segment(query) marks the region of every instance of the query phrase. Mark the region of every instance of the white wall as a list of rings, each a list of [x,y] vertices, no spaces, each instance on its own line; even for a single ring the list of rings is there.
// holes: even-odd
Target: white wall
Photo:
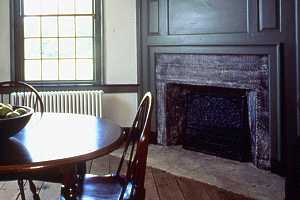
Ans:
[[[105,73],[106,79],[108,84],[129,83],[136,83],[137,78],[136,47],[136,10],[135,0],[104,0],[104,26],[105,30],[104,35],[105,59],[104,63],[106,68]],[[111,120],[123,126],[130,126],[137,107],[137,93],[123,93],[121,94],[104,94],[104,110],[103,117]],[[0,34],[0,81],[6,80],[10,80],[10,38],[9,15],[9,0],[0,0],[0,25],[1,29]]]
[[[125,127],[130,127],[132,123],[133,119],[135,115],[137,104],[137,94],[129,93],[123,93],[121,94],[105,94],[103,97],[103,117],[111,120]]]
[[[0,35],[0,81],[9,80],[10,78],[10,35],[9,20],[10,16],[9,11],[9,0],[0,0],[0,28],[1,26]]]
[[[104,54],[104,62],[106,67],[105,71],[106,83],[109,84],[120,84],[124,83],[133,84],[137,83],[137,64],[136,31],[136,0],[103,0],[104,8],[104,45],[105,49]]]
[[[136,21],[136,0],[103,0],[104,10],[104,55],[105,77],[107,84],[133,84],[137,83],[137,66]],[[137,93],[127,93],[125,94],[108,94],[104,95],[104,110],[103,117],[110,119],[124,126],[130,127],[137,107]]]

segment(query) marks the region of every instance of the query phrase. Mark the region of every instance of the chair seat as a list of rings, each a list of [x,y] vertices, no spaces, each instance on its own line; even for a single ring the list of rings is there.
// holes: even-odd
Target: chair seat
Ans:
[[[81,200],[119,200],[122,193],[122,189],[124,188],[125,180],[125,178],[123,177],[111,175],[104,176],[100,176],[88,174],[86,174],[84,180],[82,190],[80,193],[79,198]],[[132,185],[128,184],[124,193],[123,199],[129,199],[130,193],[131,195]]]

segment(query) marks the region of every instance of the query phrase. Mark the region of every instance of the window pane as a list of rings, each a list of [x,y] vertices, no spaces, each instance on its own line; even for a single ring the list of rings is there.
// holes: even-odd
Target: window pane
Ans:
[[[74,0],[59,0],[59,13],[62,14],[74,14],[75,12],[75,4]]]
[[[58,60],[42,60],[42,79],[45,80],[58,80]]]
[[[76,78],[78,80],[93,80],[93,59],[77,59],[76,62],[76,71],[77,69]]]
[[[58,12],[58,0],[41,0],[41,14],[57,14]]]
[[[79,16],[81,17],[76,17],[76,35],[79,36],[93,36],[93,17],[91,16]]]
[[[24,39],[24,53],[25,59],[37,59],[41,58],[41,52],[40,39],[38,38],[33,38],[31,39]]]
[[[48,15],[46,16],[24,16],[24,72],[25,80],[93,80],[94,78],[94,20],[94,16],[87,16],[94,14],[94,0],[23,0],[24,15]],[[71,16],[74,14],[84,14],[81,16]]]
[[[58,58],[58,39],[56,38],[42,38],[42,57],[45,58]]]
[[[59,41],[59,57],[62,58],[75,58],[75,38],[60,38]]]
[[[93,39],[91,38],[76,38],[76,57],[79,58],[93,58]]]
[[[42,17],[42,37],[57,37],[57,17]]]
[[[59,17],[59,36],[62,37],[74,37],[75,35],[75,20],[74,18],[76,17],[70,16],[63,16]]]
[[[93,0],[75,0],[76,4],[76,13],[79,14],[92,14],[93,12]]]
[[[40,37],[40,17],[24,17],[24,37]]]
[[[75,80],[75,59],[63,59],[59,60],[59,70],[60,80]]]
[[[40,14],[40,0],[24,0],[24,15],[33,15]]]
[[[41,80],[41,61],[39,60],[25,60],[25,70],[24,68],[25,74],[25,80]]]

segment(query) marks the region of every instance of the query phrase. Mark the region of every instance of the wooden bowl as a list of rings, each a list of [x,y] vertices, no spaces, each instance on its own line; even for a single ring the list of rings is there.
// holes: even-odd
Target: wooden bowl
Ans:
[[[25,127],[34,112],[35,111],[31,108],[26,106],[13,106],[13,108],[14,110],[18,108],[23,108],[27,110],[27,113],[24,114],[16,117],[8,118],[0,118],[0,138],[1,140],[6,139],[13,136],[18,133],[21,129]]]

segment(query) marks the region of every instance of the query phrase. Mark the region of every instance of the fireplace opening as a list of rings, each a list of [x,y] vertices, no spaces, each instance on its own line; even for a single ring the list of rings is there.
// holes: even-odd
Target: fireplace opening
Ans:
[[[196,85],[172,83],[168,83],[167,86],[166,119],[167,117],[166,131],[168,136],[172,136],[174,131],[179,135],[177,144],[182,144],[183,148],[231,159],[246,162],[251,160],[251,125],[253,126],[255,115],[252,111],[253,101],[253,96],[249,90]]]

